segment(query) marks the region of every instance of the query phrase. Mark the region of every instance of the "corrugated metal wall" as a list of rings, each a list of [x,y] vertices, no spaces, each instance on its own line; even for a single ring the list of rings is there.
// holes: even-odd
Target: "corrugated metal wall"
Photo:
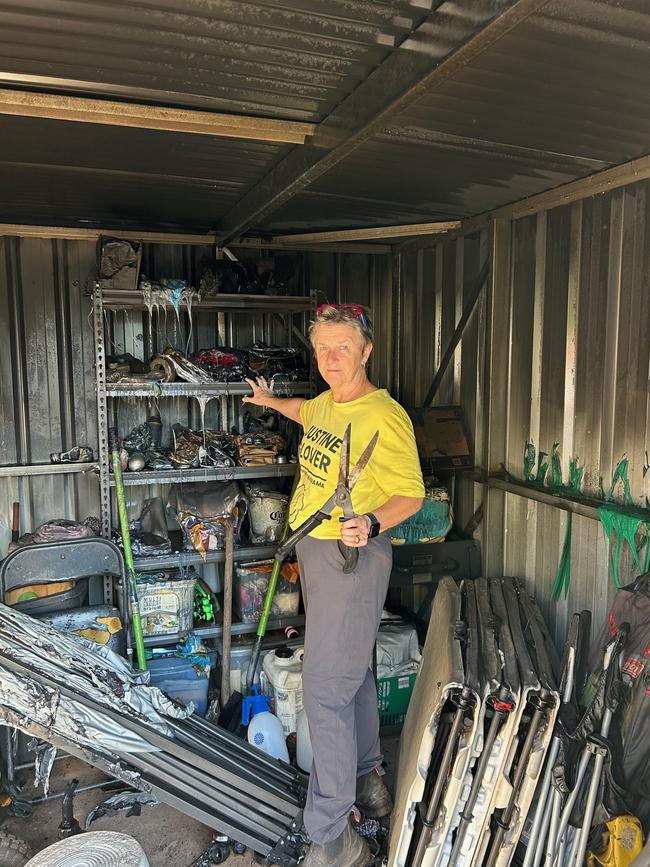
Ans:
[[[555,441],[560,445],[565,483],[568,478],[569,458],[576,456],[585,467],[584,492],[597,495],[600,476],[608,483],[620,457],[628,456],[630,487],[635,503],[644,505],[650,492],[647,453],[650,428],[649,362],[650,352],[650,222],[647,211],[648,184],[644,182],[512,222],[497,220],[490,230],[402,256],[400,397],[405,406],[420,404],[462,309],[463,288],[478,272],[486,251],[493,249],[493,274],[489,289],[482,294],[435,404],[461,403],[474,443],[477,465],[494,473],[502,466],[519,479],[523,477],[523,449],[528,438],[549,454]],[[573,516],[571,587],[568,599],[553,604],[551,597],[568,513],[512,495],[491,490],[484,521],[476,533],[483,543],[484,568],[488,573],[524,576],[534,588],[561,641],[568,613],[585,607],[593,610],[596,621],[604,615],[612,591],[607,546],[599,522]],[[457,491],[458,525],[463,526],[484,498],[484,488],[465,479]],[[624,581],[632,572],[627,560],[620,576]]]
[[[549,453],[554,442],[560,443],[565,481],[570,457],[577,456],[585,467],[584,491],[596,494],[601,475],[607,483],[619,458],[627,454],[632,496],[641,505],[650,493],[650,473],[645,474],[650,413],[649,391],[650,322],[648,184],[644,182],[512,222],[499,219],[489,230],[401,256],[401,268],[391,256],[315,253],[303,256],[303,278],[323,299],[367,302],[375,315],[376,341],[371,373],[376,384],[389,387],[406,407],[421,404],[486,254],[492,250],[494,267],[489,290],[482,293],[435,403],[460,403],[465,411],[479,467],[497,471],[502,463],[515,477],[522,477],[524,444],[528,438]],[[3,464],[47,462],[50,453],[83,441],[96,447],[93,345],[88,290],[95,265],[95,242],[6,239],[0,243],[0,424]],[[485,572],[523,575],[533,586],[561,640],[567,613],[587,606],[601,619],[611,595],[607,546],[598,522],[577,516],[573,518],[572,581],[568,600],[552,604],[549,596],[559,561],[567,513],[494,490],[486,501],[486,517],[476,532],[483,545]],[[0,480],[0,551],[7,548],[12,500],[22,500],[24,531],[55,515],[82,517],[97,510],[97,478],[75,475]],[[149,244],[144,261],[152,276],[170,274],[193,276],[205,248]],[[193,316],[193,344],[208,344],[218,332],[223,340],[246,341],[262,334],[249,328],[223,333],[217,316]],[[117,321],[113,336],[116,350],[139,351],[147,336],[141,319],[131,314]],[[482,487],[464,479],[457,489],[458,524],[463,527],[485,497]],[[134,406],[132,422],[144,420]]]
[[[49,462],[51,452],[66,449],[77,443],[97,444],[96,415],[94,392],[93,345],[89,300],[83,297],[95,259],[95,243],[3,238],[0,242],[0,464]],[[0,552],[4,552],[10,537],[11,503],[20,500],[23,514],[22,530],[29,530],[51,517],[81,517],[97,513],[98,479],[87,474],[70,476],[52,476],[0,479]]]
[[[65,450],[76,444],[87,444],[97,450],[94,344],[89,293],[96,273],[96,242],[6,238],[0,239],[0,464],[49,463],[50,452]],[[192,349],[221,343],[246,346],[257,340],[291,340],[284,326],[261,314],[227,317],[193,311],[191,337],[187,314],[160,316],[150,334],[145,314],[133,311],[109,316],[111,337],[107,352],[130,352],[139,357],[148,354],[151,337],[155,345],[188,343]],[[10,540],[12,501],[21,501],[21,532],[27,532],[52,517],[82,518],[99,512],[98,476],[85,474],[0,478],[0,556]],[[356,299],[379,308],[379,298],[390,294],[390,257],[353,254],[314,253],[301,256],[302,285],[315,287],[321,300]],[[170,275],[197,281],[202,257],[214,254],[210,247],[169,244],[145,244],[142,270],[154,279]],[[391,316],[377,319],[377,350],[373,362],[375,379],[384,386],[393,374],[391,346],[392,321]],[[118,429],[123,432],[147,419],[147,401],[120,400]],[[186,420],[199,425],[199,413],[197,401],[166,401],[163,422]],[[127,496],[134,517],[142,500],[161,491],[153,488],[128,487]],[[210,401],[206,411],[206,424],[218,426],[221,401]],[[230,398],[232,413],[237,399]]]

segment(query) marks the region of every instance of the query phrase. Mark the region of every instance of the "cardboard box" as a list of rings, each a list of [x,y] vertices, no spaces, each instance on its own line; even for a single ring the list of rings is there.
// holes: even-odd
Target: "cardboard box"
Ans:
[[[461,407],[450,406],[446,407],[418,408],[408,411],[412,420],[421,462],[424,470],[430,472],[473,467],[473,460],[464,421]]]
[[[404,721],[415,683],[416,679],[416,673],[404,675],[397,675],[378,679],[377,684],[378,706],[380,725],[396,725]]]

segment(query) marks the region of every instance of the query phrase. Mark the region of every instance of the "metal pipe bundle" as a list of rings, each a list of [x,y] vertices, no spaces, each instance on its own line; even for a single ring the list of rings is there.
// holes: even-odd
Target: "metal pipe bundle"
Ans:
[[[273,758],[196,715],[190,715],[171,704],[158,690],[145,684],[143,677],[133,673],[111,651],[92,652],[90,642],[60,633],[48,626],[0,605],[0,720],[54,745],[142,791],[146,792],[267,857],[280,857],[287,867],[299,861],[304,841],[301,830],[306,787],[304,777],[291,766]],[[88,664],[84,678],[82,665],[71,665],[71,655],[75,652]]]

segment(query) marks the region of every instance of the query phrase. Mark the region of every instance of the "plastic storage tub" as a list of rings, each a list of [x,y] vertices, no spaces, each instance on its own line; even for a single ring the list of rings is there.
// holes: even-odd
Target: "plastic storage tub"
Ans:
[[[235,612],[243,623],[254,623],[259,622],[272,569],[272,561],[260,561],[253,563],[243,564],[236,567],[233,597]],[[300,597],[300,585],[296,564],[284,564],[278,582],[275,596],[270,614],[271,618],[289,617],[298,615]]]
[[[159,688],[170,697],[186,704],[193,701],[198,715],[204,716],[207,710],[209,677],[203,672],[197,674],[196,668],[190,659],[176,656],[154,658],[148,662],[148,667],[150,674],[150,684]]]

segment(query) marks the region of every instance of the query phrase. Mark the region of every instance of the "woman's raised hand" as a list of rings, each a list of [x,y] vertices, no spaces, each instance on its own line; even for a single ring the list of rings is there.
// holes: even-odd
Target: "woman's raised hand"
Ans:
[[[268,399],[273,397],[273,393],[272,388],[266,380],[262,377],[257,377],[256,380],[245,378],[252,390],[252,396],[243,396],[242,402],[260,406],[264,406],[268,404]]]

